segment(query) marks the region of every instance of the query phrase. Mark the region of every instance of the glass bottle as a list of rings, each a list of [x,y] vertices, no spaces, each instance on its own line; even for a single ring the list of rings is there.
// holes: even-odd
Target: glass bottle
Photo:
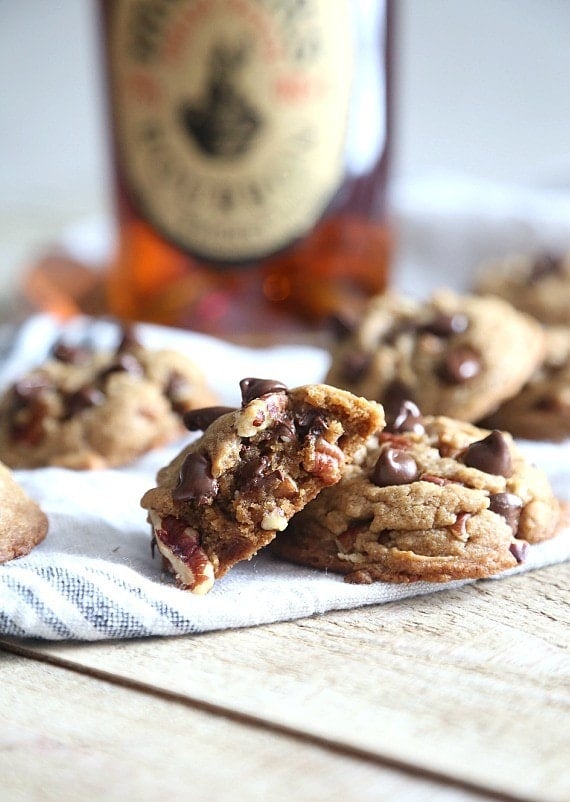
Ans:
[[[110,102],[119,250],[109,273],[107,290],[110,310],[123,318],[152,321],[234,338],[268,333],[280,338],[319,328],[329,315],[354,312],[365,298],[386,287],[390,247],[386,202],[390,145],[390,87],[391,9],[389,0],[101,0],[103,28]]]

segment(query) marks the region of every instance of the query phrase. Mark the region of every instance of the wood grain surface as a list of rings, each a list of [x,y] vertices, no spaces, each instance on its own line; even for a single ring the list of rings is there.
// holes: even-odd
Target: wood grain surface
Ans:
[[[0,700],[0,751],[1,799],[10,802],[61,802],[92,801],[121,802],[177,802],[220,802],[240,800],[270,800],[274,802],[346,800],[363,802],[389,799],[404,802],[481,802],[481,796],[330,750],[289,736],[274,734],[269,738],[263,729],[196,710],[192,706],[82,675],[48,664],[0,653],[3,677],[9,676]]]
[[[140,693],[157,693],[165,703],[182,704],[205,716],[214,715],[232,725],[267,729],[267,740],[294,739],[348,757],[422,774],[426,783],[451,783],[475,793],[544,802],[566,802],[570,797],[568,758],[570,754],[570,656],[568,652],[570,563],[523,575],[477,584],[390,604],[274,625],[188,637],[99,644],[57,644],[2,641],[3,647],[25,656],[102,678]]]

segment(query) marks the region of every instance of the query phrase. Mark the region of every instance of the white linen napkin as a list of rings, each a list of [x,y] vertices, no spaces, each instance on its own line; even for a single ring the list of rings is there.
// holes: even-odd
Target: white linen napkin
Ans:
[[[248,562],[237,565],[205,596],[196,596],[173,587],[171,578],[161,574],[161,560],[151,556],[149,527],[139,501],[144,491],[153,486],[157,469],[170,460],[193,434],[120,469],[78,472],[57,468],[15,471],[16,479],[49,516],[49,535],[31,554],[0,566],[0,635],[58,640],[93,640],[186,634],[293,619],[327,611],[388,602],[458,586],[463,582],[436,584],[421,582],[405,585],[378,583],[368,586],[349,585],[339,576],[293,566],[262,552]],[[291,386],[322,380],[328,365],[328,355],[320,349],[308,347],[243,348],[200,335],[141,324],[139,338],[150,347],[174,347],[191,356],[205,370],[223,405],[240,405],[239,380],[247,375],[278,379]],[[62,331],[56,321],[46,315],[31,318],[19,331],[8,359],[0,366],[0,389],[25,370],[41,361]],[[524,451],[547,471],[560,498],[570,499],[570,441],[561,445],[521,443]],[[531,547],[526,563],[508,573],[518,573],[570,559],[570,529],[552,540]],[[66,338],[87,336],[101,347],[112,343],[117,331],[111,322],[78,319],[66,327]]]

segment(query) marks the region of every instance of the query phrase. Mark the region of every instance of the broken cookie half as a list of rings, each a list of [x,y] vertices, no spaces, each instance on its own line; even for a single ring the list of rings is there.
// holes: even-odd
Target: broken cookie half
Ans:
[[[203,594],[237,562],[248,559],[286,528],[290,519],[323,489],[341,480],[345,467],[371,436],[381,431],[384,425],[383,409],[379,404],[323,384],[307,385],[290,390],[279,381],[249,378],[241,381],[242,403],[240,410],[216,407],[193,411],[184,417],[189,430],[203,430],[202,436],[184,449],[170,464],[159,471],[156,487],[146,492],[140,503],[147,509],[155,543],[181,588]]]

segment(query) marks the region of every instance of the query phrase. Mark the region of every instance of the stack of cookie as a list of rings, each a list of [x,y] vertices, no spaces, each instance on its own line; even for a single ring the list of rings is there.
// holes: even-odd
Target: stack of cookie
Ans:
[[[143,496],[142,505],[147,509],[156,544],[179,586],[196,593],[204,593],[239,560],[248,558],[270,542],[273,553],[292,562],[342,574],[352,583],[432,581],[486,577],[517,566],[524,561],[529,545],[554,536],[561,512],[544,473],[528,463],[507,433],[485,430],[447,416],[423,415],[413,401],[386,396],[390,409],[387,427],[380,404],[324,383],[289,390],[279,382],[248,378],[242,382],[242,408],[200,410],[185,417],[190,430],[203,429],[203,434],[158,474],[158,485]],[[481,407],[464,392],[452,393],[453,386],[462,383],[445,375],[443,393],[451,410],[455,402],[478,414]],[[426,336],[450,341],[453,315],[444,318],[439,309],[436,326],[431,324]],[[527,340],[526,354],[534,340],[535,324],[514,314],[505,324],[521,323],[514,331]],[[473,380],[484,371],[484,359],[477,357]],[[437,350],[441,364],[447,365],[441,347],[429,347],[430,359]],[[491,387],[500,387],[493,368],[488,374]],[[477,321],[478,300],[467,311]],[[428,399],[438,398],[434,385],[427,387]],[[385,386],[393,388],[396,379],[388,373]],[[469,360],[474,360],[476,340],[469,347]],[[402,327],[402,336],[410,337],[410,326]]]

